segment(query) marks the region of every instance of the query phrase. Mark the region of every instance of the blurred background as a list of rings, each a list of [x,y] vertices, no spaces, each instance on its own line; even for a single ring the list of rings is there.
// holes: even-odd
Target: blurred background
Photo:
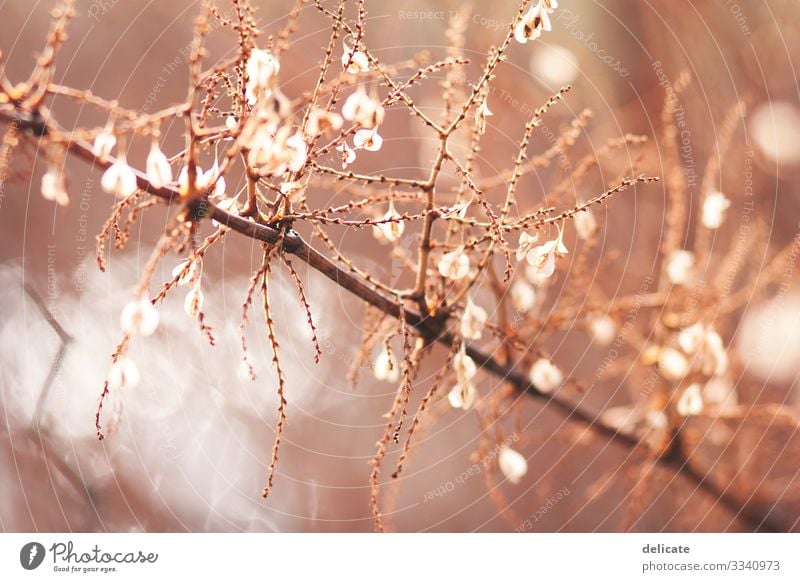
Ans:
[[[248,276],[260,258],[251,241],[233,235],[206,260],[206,305],[218,342],[212,349],[172,297],[160,310],[163,323],[155,337],[136,343],[131,351],[142,372],[141,385],[115,397],[110,408],[119,418],[114,433],[101,443],[95,438],[94,413],[111,352],[119,339],[119,314],[168,215],[155,210],[136,225],[126,250],[111,253],[107,273],[97,271],[93,243],[114,202],[100,190],[98,173],[77,161],[68,161],[71,206],[64,210],[42,199],[35,145],[17,153],[0,194],[0,525],[3,531],[372,531],[368,466],[395,388],[364,371],[355,391],[344,377],[359,341],[363,311],[357,300],[301,268],[323,344],[323,363],[314,366],[303,313],[289,279],[280,276],[275,301],[288,381],[289,416],[274,489],[268,502],[260,498],[270,459],[277,402],[265,334],[254,324],[249,339],[259,381],[240,380],[237,327]],[[553,18],[553,31],[526,45],[513,44],[489,95],[489,128],[478,163],[486,176],[509,166],[527,117],[564,83],[575,86],[565,102],[552,109],[531,147],[533,152],[545,152],[563,127],[588,107],[594,115],[570,157],[576,159],[629,132],[649,136],[646,146],[618,151],[573,194],[582,200],[602,191],[635,163],[651,176],[667,174],[659,137],[666,84],[688,69],[693,79],[681,100],[686,130],[680,134],[682,168],[695,198],[725,114],[741,99],[750,105],[728,152],[714,169],[716,186],[733,201],[732,214],[744,214],[746,189],[767,238],[764,254],[754,257],[752,275],[797,234],[800,217],[800,90],[796,68],[800,47],[800,13],[794,0],[563,0]],[[476,452],[481,429],[475,416],[448,408],[445,400],[426,423],[402,478],[381,488],[389,526],[397,531],[508,531],[521,528],[534,531],[614,531],[627,519],[625,497],[639,469],[624,450],[585,438],[586,433],[535,402],[519,402],[522,431],[515,447],[528,457],[529,471],[520,484],[487,484],[483,459]],[[69,39],[58,60],[56,83],[83,88],[145,114],[184,100],[186,93],[188,47],[200,1],[79,0]],[[407,0],[401,3],[369,1],[365,45],[385,62],[400,62],[427,50],[435,61],[446,56],[446,28],[457,12],[466,23],[467,79],[475,80],[489,47],[500,42],[517,7],[514,1]],[[793,270],[775,296],[747,303],[729,324],[726,335],[743,356],[738,382],[740,399],[797,408],[800,358],[800,299]],[[654,268],[665,214],[664,182],[621,195],[601,210],[601,246],[615,252],[593,282],[612,294],[635,293]],[[680,478],[666,479],[637,513],[633,530],[741,530],[734,514]],[[26,79],[47,33],[50,1],[7,0],[0,5],[0,47],[10,79]],[[357,168],[412,177],[428,166],[436,138],[402,110],[392,110],[382,131],[385,148]],[[312,5],[303,9],[300,28],[281,64],[281,87],[292,98],[313,87],[330,29]],[[574,338],[549,347],[569,376],[592,378],[606,354]],[[370,233],[340,230],[335,242],[359,264],[388,276],[392,273]],[[63,127],[99,127],[107,120],[93,108],[56,99],[51,107]],[[292,2],[254,0],[265,35],[279,31]],[[526,181],[519,197],[531,206],[545,202],[544,185],[560,178],[557,165]],[[231,57],[236,37],[217,26],[208,38],[209,63]],[[424,110],[441,109],[439,82],[430,78],[414,96]],[[167,154],[182,148],[180,121],[164,127]],[[423,394],[444,355],[428,359],[415,389]],[[45,311],[72,337],[64,351]],[[796,482],[797,450],[781,450],[790,465],[789,482]],[[735,225],[713,242],[724,249],[735,241]],[[339,199],[336,191],[318,192],[320,206]],[[502,496],[515,517],[499,512],[496,496]],[[777,499],[794,516],[798,499]],[[222,15],[233,13],[226,0],[215,0]],[[128,158],[141,168],[145,148]],[[486,377],[480,390],[492,390],[496,380]]]

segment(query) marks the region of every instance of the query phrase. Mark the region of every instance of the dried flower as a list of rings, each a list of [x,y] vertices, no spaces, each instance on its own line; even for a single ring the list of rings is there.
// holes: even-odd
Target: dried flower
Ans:
[[[343,124],[343,118],[337,113],[328,111],[315,106],[309,114],[308,121],[306,128],[306,136],[311,137],[323,134],[327,131],[331,130],[335,131],[340,129]]]
[[[453,368],[456,373],[457,383],[448,395],[448,399],[452,407],[467,410],[473,406],[476,395],[476,390],[472,381],[477,373],[477,367],[473,359],[466,354],[466,347],[463,342],[453,359]]]
[[[121,314],[120,321],[121,327],[124,332],[129,335],[150,336],[156,329],[159,322],[159,317],[158,312],[152,304],[147,298],[142,297],[126,305]]]
[[[702,212],[702,225],[709,229],[718,229],[723,223],[726,211],[730,207],[731,203],[722,192],[712,192],[707,194],[703,203]]]
[[[549,393],[555,390],[563,383],[564,379],[563,373],[560,370],[552,361],[546,358],[540,358],[535,362],[531,368],[529,376],[531,382],[536,389],[543,393]]]
[[[516,254],[516,259],[520,261],[524,260],[528,254],[534,247],[534,245],[539,239],[538,232],[531,235],[524,231],[520,234],[519,241],[519,245]]]
[[[371,129],[362,129],[357,131],[353,139],[355,148],[358,149],[364,149],[370,151],[377,151],[381,149],[383,141],[383,138],[377,133],[377,128]]]
[[[667,259],[667,276],[670,282],[674,285],[685,285],[690,282],[692,269],[695,261],[694,254],[686,250],[678,250],[672,252]]]
[[[462,279],[468,275],[470,266],[468,257],[462,246],[450,252],[444,254],[441,258],[438,265],[438,272],[444,277],[453,280],[458,280]]]
[[[526,313],[535,307],[536,300],[536,291],[530,284],[523,280],[517,280],[510,288],[512,304],[515,310],[521,313]]]
[[[199,279],[192,287],[185,297],[184,306],[184,310],[189,317],[194,318],[198,317],[202,309],[204,297]]]
[[[342,109],[342,116],[349,121],[353,121],[368,129],[374,128],[382,123],[385,114],[383,106],[377,101],[367,95],[365,90],[362,86],[349,96],[345,102]]]
[[[365,73],[369,71],[369,60],[367,56],[363,51],[355,50],[348,45],[346,41],[343,41],[343,54],[341,59],[342,65],[348,73],[353,74]]]
[[[582,240],[590,240],[594,237],[598,230],[598,226],[597,221],[593,213],[589,210],[584,210],[586,211],[578,212],[574,217],[574,222],[578,238]]]
[[[487,313],[484,309],[477,305],[468,297],[465,308],[460,321],[460,332],[463,338],[468,339],[480,339],[482,335],[482,331],[487,321],[488,317]]]
[[[342,159],[342,167],[343,169],[355,161],[356,157],[356,152],[345,142],[336,147],[336,151],[340,152]]]
[[[396,359],[384,344],[383,348],[376,358],[373,372],[376,379],[392,383],[396,383],[400,377],[400,367]]]
[[[140,375],[136,366],[126,355],[120,355],[112,365],[107,376],[108,388],[112,390],[135,387],[140,382]]]
[[[557,238],[547,242],[542,245],[535,247],[526,253],[527,260],[536,275],[546,278],[551,276],[555,270],[555,261],[557,255],[563,255],[569,253],[563,242],[563,230],[559,228]]]
[[[680,352],[672,348],[665,348],[659,351],[658,367],[660,372],[666,379],[674,381],[680,381],[686,376],[690,368],[689,360]]]
[[[42,177],[41,184],[41,192],[43,197],[47,200],[54,201],[60,206],[65,207],[69,205],[69,197],[66,188],[64,174],[52,165],[50,165],[45,173]]]
[[[171,273],[172,277],[179,277],[177,282],[179,286],[194,285],[199,279],[202,272],[202,261],[199,257],[194,259],[188,259],[183,261],[176,266]]]
[[[701,414],[704,405],[700,385],[695,383],[687,387],[680,396],[676,404],[676,410],[680,416],[689,416]]]
[[[515,37],[518,42],[525,44],[529,40],[539,38],[543,30],[548,31],[552,30],[549,14],[553,12],[558,5],[556,0],[539,0],[522,18],[515,28]]]
[[[489,110],[487,100],[483,100],[477,109],[475,114],[477,125],[477,129],[479,134],[483,135],[486,130],[486,118],[494,114]]]
[[[256,48],[252,50],[246,63],[245,70],[247,75],[246,92],[246,97],[249,104],[252,105],[262,96],[268,96],[270,88],[280,69],[279,61],[274,57],[270,51]]]
[[[126,197],[130,196],[136,192],[138,188],[136,175],[127,163],[123,155],[113,162],[104,173],[101,179],[101,186],[105,192],[121,197]]]
[[[169,184],[172,180],[172,170],[167,157],[160,149],[157,141],[153,140],[146,162],[146,173],[148,180],[155,188],[159,188]]]
[[[97,135],[93,143],[92,151],[95,156],[103,158],[110,154],[116,144],[117,140],[115,136],[108,130],[105,130]]]
[[[396,210],[392,201],[390,201],[388,210],[381,220],[387,221],[375,225],[374,235],[379,240],[392,243],[399,240],[403,233],[405,228],[403,220],[398,220],[401,216]]]
[[[524,456],[515,450],[508,446],[503,446],[498,455],[498,467],[506,479],[513,484],[517,485],[526,474],[528,469],[528,463]]]

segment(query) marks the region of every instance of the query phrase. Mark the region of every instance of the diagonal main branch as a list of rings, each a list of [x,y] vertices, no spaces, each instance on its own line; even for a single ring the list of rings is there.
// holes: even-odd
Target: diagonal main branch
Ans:
[[[284,251],[293,255],[343,288],[390,316],[403,319],[430,343],[440,343],[448,347],[452,345],[453,335],[444,330],[444,322],[421,316],[419,312],[399,305],[394,298],[390,298],[361,279],[341,268],[308,244],[298,233],[292,230],[282,235],[280,230],[227,212],[208,202],[206,216],[247,237],[271,244],[281,243]],[[513,385],[519,392],[544,401],[554,407],[569,420],[574,420],[586,425],[588,429],[633,452],[643,445],[634,437],[606,425],[593,414],[582,409],[579,405],[555,395],[542,393],[527,377],[512,366],[501,363],[490,354],[474,346],[467,346],[466,351],[480,368]],[[670,454],[658,457],[658,463],[679,473],[715,499],[754,530],[786,531],[786,526],[778,517],[763,514],[744,506],[724,489],[717,486],[691,466],[680,445],[680,432],[675,432]],[[51,133],[48,123],[42,115],[0,108],[0,120],[27,131],[34,136],[42,137]],[[106,169],[114,162],[114,158],[101,159],[94,155],[91,145],[81,140],[67,140],[65,146],[70,153],[99,169]],[[140,171],[134,170],[139,188],[158,198],[168,201],[180,201],[179,191],[170,187],[155,188]]]

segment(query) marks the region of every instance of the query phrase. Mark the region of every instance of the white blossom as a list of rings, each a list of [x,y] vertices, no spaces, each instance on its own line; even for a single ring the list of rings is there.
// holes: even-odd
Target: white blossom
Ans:
[[[536,275],[546,278],[552,276],[555,270],[555,261],[557,256],[568,254],[568,251],[563,242],[563,231],[559,228],[557,238],[549,241],[526,252],[526,259]]]
[[[65,178],[63,173],[51,165],[42,177],[41,184],[41,192],[43,197],[47,200],[54,201],[60,206],[65,207],[69,205],[69,197],[66,188]]]
[[[529,283],[523,280],[517,280],[511,287],[510,291],[511,295],[512,304],[515,310],[521,313],[526,313],[535,307],[536,300],[536,291]]]
[[[400,377],[400,366],[393,354],[384,346],[382,350],[378,355],[376,359],[373,371],[374,375],[377,380],[386,381],[392,383],[396,383]]]
[[[538,0],[522,18],[515,28],[514,35],[517,41],[523,44],[532,39],[537,39],[541,35],[542,31],[551,31],[552,28],[549,16],[558,5],[556,0]]]
[[[617,335],[617,325],[613,318],[606,314],[601,316],[592,318],[589,323],[590,329],[594,340],[601,345],[605,346],[610,345]]]
[[[586,209],[585,211],[579,212],[573,217],[578,238],[582,240],[591,240],[595,235],[597,233],[598,227],[597,221],[592,211]]]
[[[140,376],[137,368],[133,362],[126,355],[120,355],[112,365],[109,371],[107,378],[108,386],[109,390],[115,390],[135,387],[140,382]]]
[[[306,136],[313,137],[322,134],[329,130],[338,131],[343,125],[343,117],[337,113],[328,111],[322,108],[314,107],[309,115],[306,130]]]
[[[382,123],[385,114],[383,106],[373,98],[369,97],[363,87],[359,87],[355,92],[348,97],[343,106],[342,111],[342,115],[345,119],[358,123],[365,128],[370,129],[374,128]]]
[[[466,306],[462,315],[460,323],[460,332],[462,337],[466,339],[480,339],[482,335],[482,331],[488,319],[487,313],[484,309],[477,305],[468,297],[466,302]]]
[[[345,142],[344,142],[336,147],[336,151],[340,152],[342,161],[342,167],[343,169],[354,162],[356,158],[356,152]]]
[[[689,416],[701,414],[704,405],[700,385],[695,383],[687,387],[680,396],[676,404],[676,411],[682,416]]]
[[[691,355],[697,352],[702,346],[705,338],[706,332],[704,325],[701,323],[696,323],[686,328],[685,328],[678,333],[677,339],[679,347],[686,353]]]
[[[199,280],[202,270],[202,261],[199,257],[191,260],[187,259],[178,264],[173,270],[171,274],[173,278],[178,277],[177,285],[181,286],[194,285]]]
[[[172,170],[167,157],[160,149],[155,139],[152,143],[151,148],[146,161],[146,175],[150,183],[156,188],[160,188],[168,184],[172,181]]]
[[[116,138],[110,131],[106,130],[97,135],[93,143],[92,151],[95,156],[102,158],[107,156],[110,154],[117,142]]]
[[[658,366],[659,370],[666,379],[673,381],[678,381],[683,379],[688,373],[690,369],[690,364],[686,357],[678,350],[671,348],[663,348],[659,353]]]
[[[204,295],[202,291],[199,279],[192,287],[185,297],[184,306],[184,310],[189,317],[194,318],[198,317],[201,312],[204,299]]]
[[[483,135],[486,130],[487,119],[486,118],[493,115],[493,112],[489,109],[487,100],[483,100],[477,109],[475,114],[477,125],[477,129],[479,134]]]
[[[672,252],[667,259],[667,276],[669,281],[674,285],[685,285],[690,282],[691,278],[692,270],[695,260],[693,252],[685,250],[678,250]]]
[[[458,248],[450,252],[444,254],[441,258],[438,265],[438,272],[444,277],[453,280],[458,280],[462,279],[468,275],[470,266],[469,259],[462,246]]]
[[[528,469],[528,463],[524,456],[517,451],[506,445],[502,447],[498,455],[498,467],[506,479],[513,484],[518,484],[526,474]]]
[[[477,373],[477,366],[470,356],[466,354],[466,345],[462,343],[459,350],[454,356],[452,365],[457,377],[457,381],[456,386],[452,389],[448,395],[448,399],[452,407],[467,410],[473,405],[476,395],[476,390],[472,381]]]
[[[364,73],[369,71],[369,60],[367,56],[363,51],[355,50],[348,45],[346,41],[343,41],[343,54],[341,59],[342,65],[348,73],[353,74]]]
[[[404,221],[398,220],[401,216],[396,210],[392,201],[390,201],[388,210],[382,218],[385,221],[375,225],[374,235],[379,240],[389,242],[394,242],[400,239],[404,231],[405,227]]]
[[[721,192],[712,192],[707,194],[703,203],[702,212],[702,225],[709,229],[718,229],[722,224],[724,220],[726,212],[731,204],[730,200]]]
[[[518,248],[516,252],[516,259],[520,261],[524,260],[527,256],[529,252],[533,249],[535,244],[539,239],[538,232],[531,235],[523,231],[520,235]]]
[[[126,305],[122,311],[120,319],[121,329],[127,334],[133,336],[137,335],[144,336],[150,336],[156,329],[159,322],[159,317],[158,312],[148,298],[142,297]]]
[[[381,149],[383,141],[383,138],[377,133],[377,128],[371,129],[363,129],[357,130],[353,139],[354,145],[356,149],[364,149],[370,151],[377,151]]]
[[[136,175],[127,163],[124,156],[113,162],[104,173],[101,179],[101,186],[105,192],[121,197],[126,197],[130,196],[136,192],[138,188]]]
[[[249,104],[252,105],[263,95],[268,95],[274,79],[276,78],[280,68],[279,62],[270,51],[256,48],[252,50],[246,63],[245,68],[247,76],[246,91],[246,97]]]
[[[531,368],[529,376],[531,382],[536,389],[543,393],[549,393],[553,391],[563,383],[564,379],[563,373],[552,361],[547,358],[542,357],[535,362]]]

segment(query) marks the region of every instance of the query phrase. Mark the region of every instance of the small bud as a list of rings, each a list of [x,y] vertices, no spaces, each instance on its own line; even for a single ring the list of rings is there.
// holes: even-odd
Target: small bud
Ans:
[[[150,336],[156,329],[159,322],[159,317],[158,312],[149,300],[145,298],[140,298],[126,305],[121,314],[120,322],[122,330],[127,334],[133,336],[137,335],[144,336]]]
[[[126,355],[120,355],[112,365],[109,371],[107,379],[109,389],[112,390],[135,387],[140,382],[140,376],[137,368],[133,362]]]
[[[535,362],[531,368],[529,376],[531,382],[536,389],[545,394],[550,393],[560,386],[564,380],[563,374],[558,367],[553,364],[548,358],[541,358]]]
[[[610,345],[615,339],[617,332],[617,324],[610,316],[606,315],[592,318],[589,323],[591,332],[594,339],[598,344],[605,346]]]
[[[726,212],[732,203],[727,199],[723,193],[719,192],[710,192],[705,198],[702,209],[702,216],[701,220],[703,225],[707,228],[712,230],[717,229],[721,226],[724,220]]]
[[[41,186],[42,195],[46,200],[55,201],[59,206],[66,207],[69,203],[69,197],[66,188],[65,179],[63,173],[51,165],[42,177]]]
[[[376,379],[392,383],[396,383],[400,377],[400,367],[394,355],[390,353],[386,347],[384,346],[382,351],[378,355],[376,359],[373,372]]]
[[[667,276],[669,281],[674,285],[685,285],[689,283],[691,279],[692,270],[695,260],[693,252],[685,250],[676,250],[667,259]]]
[[[508,481],[513,484],[518,484],[526,474],[528,469],[528,463],[524,456],[515,450],[508,446],[503,446],[498,455],[498,466],[501,472]]]
[[[530,284],[523,280],[517,280],[512,286],[510,291],[511,295],[512,304],[515,310],[521,313],[526,313],[534,308],[536,301],[536,291]]]
[[[659,370],[666,379],[673,381],[680,381],[688,374],[690,366],[689,362],[683,354],[672,348],[665,348],[660,351],[658,363]]]
[[[98,157],[103,158],[110,154],[116,144],[116,137],[108,131],[104,131],[95,137],[92,149],[93,154]]]
[[[686,388],[681,395],[676,404],[676,411],[682,416],[689,416],[701,414],[704,405],[700,385],[695,383]]]

